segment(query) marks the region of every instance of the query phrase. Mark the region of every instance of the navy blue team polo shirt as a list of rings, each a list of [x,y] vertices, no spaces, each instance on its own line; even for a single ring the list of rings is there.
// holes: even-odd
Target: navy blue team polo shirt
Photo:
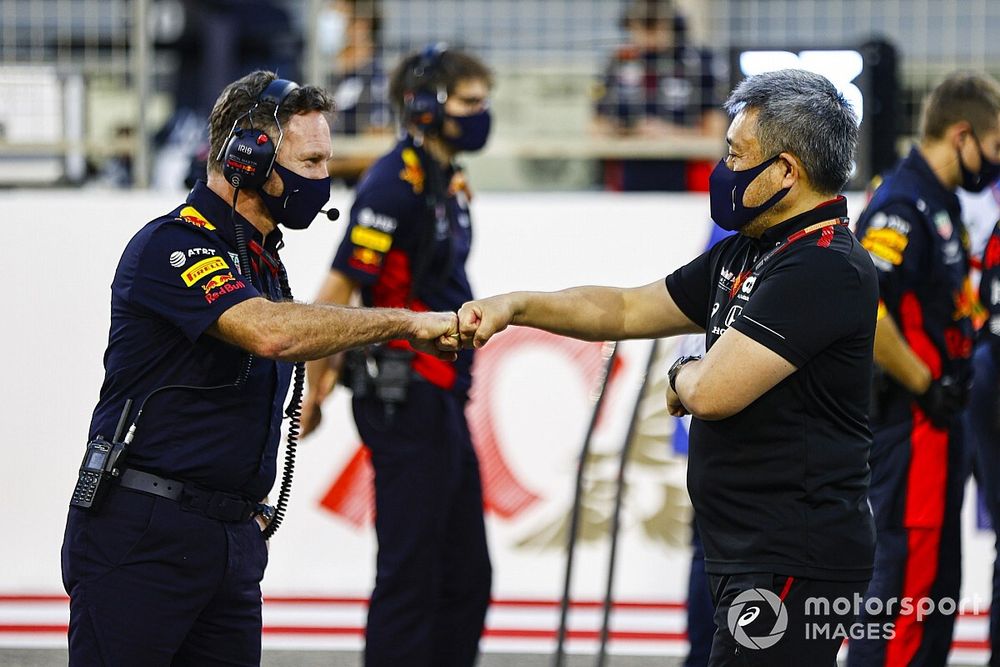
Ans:
[[[969,237],[962,221],[960,202],[955,193],[945,188],[917,149],[913,148],[879,186],[859,219],[856,234],[870,254],[878,273],[880,290],[880,307],[894,318],[908,344],[929,368],[935,380],[945,375],[960,381],[970,378],[974,332],[972,320],[977,299],[969,276]],[[889,388],[883,400],[881,421],[886,424],[904,423],[912,419],[912,395],[888,377]]]
[[[471,248],[472,236],[467,191],[452,169],[443,170],[442,179],[448,192],[442,210],[434,212],[427,207],[428,175],[425,155],[408,136],[372,165],[359,184],[348,227],[331,266],[361,285],[364,306],[403,307],[418,311],[456,311],[473,297],[465,266]],[[461,393],[467,392],[471,384],[472,350],[465,350],[453,364],[422,353],[415,355],[413,369],[435,386]],[[414,276],[418,272],[423,276],[413,291]],[[392,341],[390,347],[410,346],[402,341]]]
[[[110,337],[104,360],[105,378],[90,427],[90,438],[99,434],[110,440],[127,398],[134,399],[133,413],[156,389],[170,385],[217,389],[172,389],[156,392],[145,406],[126,460],[126,466],[260,500],[274,483],[284,401],[293,365],[255,357],[243,387],[234,386],[247,353],[205,333],[227,308],[259,295],[274,300],[281,299],[277,250],[281,243],[281,231],[273,230],[266,239],[238,213],[234,222],[243,228],[252,267],[241,267],[229,205],[199,181],[181,207],[146,224],[125,247],[112,284]]]

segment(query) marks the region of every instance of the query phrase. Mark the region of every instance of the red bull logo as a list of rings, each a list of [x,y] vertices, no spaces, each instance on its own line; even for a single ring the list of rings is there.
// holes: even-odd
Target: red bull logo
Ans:
[[[231,273],[214,276],[202,287],[206,290],[204,297],[207,303],[212,304],[221,297],[225,295],[242,289],[246,286],[243,281],[235,278]]]
[[[207,221],[202,214],[193,207],[189,206],[185,206],[179,213],[179,217],[189,223],[197,227],[211,231],[214,231],[216,228],[213,224]]]
[[[225,284],[236,280],[230,272],[225,274],[219,274],[212,277],[202,286],[202,288],[206,294],[213,290],[221,287]]]

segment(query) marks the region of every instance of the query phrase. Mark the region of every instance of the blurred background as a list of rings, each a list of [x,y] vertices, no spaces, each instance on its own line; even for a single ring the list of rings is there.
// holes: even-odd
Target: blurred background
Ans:
[[[0,211],[9,231],[28,224],[27,232],[9,236],[12,282],[5,311],[11,323],[0,336],[7,351],[0,404],[6,439],[0,486],[9,500],[0,573],[0,664],[64,664],[67,603],[58,572],[65,510],[103,372],[100,359],[107,341],[108,287],[123,246],[142,223],[176,206],[205,158],[207,113],[225,84],[258,67],[333,90],[339,110],[334,122],[333,203],[346,212],[362,169],[393,144],[396,128],[387,100],[388,76],[402,55],[438,41],[469,50],[494,67],[493,132],[484,152],[462,158],[475,190],[476,240],[469,267],[474,288],[482,295],[517,289],[557,289],[575,284],[637,285],[656,280],[699,253],[709,239],[707,176],[723,154],[727,118],[719,109],[729,90],[746,75],[790,66],[826,75],[857,108],[863,136],[848,194],[852,218],[860,211],[869,179],[893,164],[915,135],[921,98],[948,72],[965,67],[1000,75],[1000,0],[73,0],[0,0]],[[483,666],[548,664],[555,640],[575,469],[593,406],[603,347],[519,330],[481,353],[469,416],[484,472],[488,534],[494,566],[494,598],[483,642]],[[690,545],[685,426],[664,414],[662,376],[677,352],[674,341],[661,343],[647,383],[648,340],[622,343],[590,455],[568,634],[572,665],[591,664],[597,643],[617,457],[631,434],[632,443],[610,636],[611,665],[679,665],[688,651],[686,608]],[[370,473],[349,414],[348,394],[338,392],[319,431],[303,444],[288,519],[272,545],[264,586],[265,664],[357,664],[374,559]],[[985,663],[993,540],[971,484],[964,519],[963,609],[955,633],[953,664]],[[338,223],[318,222],[305,233],[287,235],[283,255],[298,299],[310,300],[326,275],[347,215]],[[999,211],[988,191],[987,231]]]
[[[373,157],[390,144],[394,123],[385,100],[386,76],[401,54],[439,40],[477,52],[496,70],[495,132],[487,153],[474,159],[478,188],[506,190],[539,189],[647,189],[641,177],[631,179],[627,163],[638,159],[686,163],[681,172],[667,168],[659,189],[705,189],[709,164],[719,157],[721,130],[714,111],[731,87],[748,72],[796,64],[825,73],[853,97],[865,116],[865,144],[859,157],[860,179],[891,163],[897,147],[913,133],[920,98],[942,74],[959,67],[997,71],[1000,61],[1000,3],[985,0],[685,0],[646,3],[642,13],[619,0],[4,0],[0,5],[0,185],[105,185],[113,187],[175,186],[184,180],[188,159],[200,143],[206,113],[223,85],[255,67],[275,68],[282,76],[334,88],[342,113],[336,128],[338,157]]]

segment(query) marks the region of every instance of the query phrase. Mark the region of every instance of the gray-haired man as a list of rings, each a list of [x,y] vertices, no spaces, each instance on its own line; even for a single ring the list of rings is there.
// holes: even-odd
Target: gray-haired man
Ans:
[[[827,79],[804,71],[785,70],[749,78],[735,89],[725,107],[734,117],[728,131],[729,155],[715,168],[710,185],[712,217],[719,226],[740,231],[661,281],[637,288],[581,287],[553,293],[518,292],[467,303],[459,313],[463,343],[479,347],[511,323],[589,340],[613,340],[705,332],[707,352],[703,358],[681,357],[670,370],[667,403],[673,415],[693,414],[688,480],[717,610],[711,665],[833,665],[844,636],[855,628],[853,603],[864,591],[872,571],[874,528],[868,502],[870,433],[868,407],[878,289],[873,263],[846,227],[846,201],[837,194],[847,181],[857,137],[857,117]]]

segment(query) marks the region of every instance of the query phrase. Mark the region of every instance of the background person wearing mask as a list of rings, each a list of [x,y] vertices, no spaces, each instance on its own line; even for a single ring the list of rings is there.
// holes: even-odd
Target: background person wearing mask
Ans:
[[[621,18],[621,27],[628,32],[630,43],[618,50],[606,68],[598,94],[594,132],[600,136],[645,138],[662,141],[687,137],[713,137],[722,142],[726,127],[726,118],[719,108],[719,82],[724,76],[709,51],[688,44],[686,20],[671,0],[632,0]],[[711,164],[672,159],[607,160],[603,164],[603,179],[606,189],[632,191],[661,190],[665,191],[706,190]]]
[[[969,238],[962,221],[960,203],[954,191],[959,187],[975,193],[987,188],[1000,174],[1000,87],[991,77],[960,71],[947,77],[924,100],[919,143],[883,181],[860,217],[856,232],[878,269],[880,296],[874,353],[877,366],[871,421],[873,433],[871,501],[878,533],[875,571],[866,599],[863,623],[894,624],[894,635],[851,640],[848,665],[856,667],[945,664],[951,645],[956,612],[936,611],[924,616],[900,611],[900,600],[931,600],[937,608],[943,599],[959,600],[961,578],[960,511],[969,467],[961,414],[968,400],[974,335],[972,317],[977,299],[970,281]]]
[[[381,48],[382,15],[379,0],[337,0],[327,4],[320,13],[316,29],[318,50],[322,57],[333,64],[328,87],[333,93],[337,113],[330,127],[334,135],[354,137],[365,136],[384,136],[392,131],[391,106],[389,100],[389,80],[384,69]],[[343,180],[349,186],[355,185],[363,171],[370,166],[377,156],[337,156],[335,147],[335,156],[328,164],[331,177]]]
[[[354,390],[353,409],[356,426],[370,453],[375,472],[376,528],[378,547],[376,582],[370,603],[366,633],[365,664],[369,667],[471,667],[475,660],[490,594],[491,568],[486,541],[480,473],[464,411],[472,381],[472,352],[464,351],[450,364],[426,354],[415,354],[402,342],[368,351],[367,358],[348,356],[344,365],[345,383]],[[405,134],[395,147],[373,165],[360,182],[347,229],[316,303],[346,304],[359,292],[364,305],[455,311],[472,296],[465,267],[472,240],[469,189],[453,159],[460,153],[477,151],[485,145],[490,129],[489,99],[492,72],[475,56],[438,45],[404,58],[392,75],[390,90]],[[320,406],[337,382],[338,368],[321,359],[309,365],[309,390],[304,406],[305,433],[315,428],[321,417]]]

